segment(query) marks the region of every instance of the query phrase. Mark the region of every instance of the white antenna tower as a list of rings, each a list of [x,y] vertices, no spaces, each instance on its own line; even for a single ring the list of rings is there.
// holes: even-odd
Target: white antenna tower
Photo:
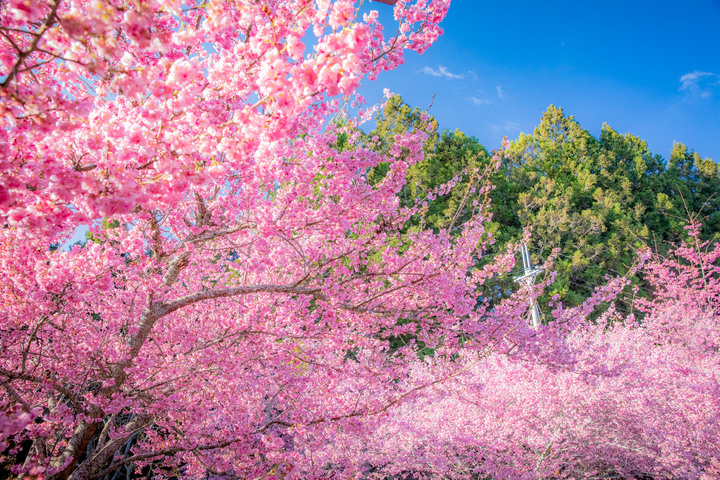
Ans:
[[[527,285],[530,286],[534,285],[536,276],[544,270],[540,268],[533,269],[532,263],[527,245],[523,245],[521,251],[523,260],[524,274],[521,276],[514,279],[518,282],[523,282]],[[533,296],[530,308],[533,328],[537,329],[541,322],[541,313],[536,300]]]

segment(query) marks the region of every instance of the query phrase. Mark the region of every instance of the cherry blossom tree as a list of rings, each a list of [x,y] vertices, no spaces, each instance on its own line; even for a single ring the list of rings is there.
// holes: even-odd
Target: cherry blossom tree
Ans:
[[[527,479],[548,478],[635,478],[711,480],[720,476],[720,342],[718,321],[720,292],[718,259],[720,246],[699,241],[699,226],[690,224],[691,244],[682,244],[667,259],[653,258],[640,271],[654,288],[654,299],[636,304],[645,315],[640,323],[609,309],[596,325],[585,321],[566,336],[565,355],[490,354],[480,359],[464,351],[451,362],[452,370],[445,381],[432,384],[421,395],[401,404],[385,422],[363,435],[340,435],[328,455],[337,456],[364,446],[368,454],[365,460],[373,465],[375,478],[386,478],[391,475],[410,475],[431,477]],[[429,380],[438,364],[415,364],[408,378]],[[587,319],[586,313],[577,308],[554,313],[558,321],[577,316]],[[594,300],[606,299],[608,291],[599,290]]]
[[[407,167],[422,159],[423,131],[397,137],[387,156],[357,142],[357,133],[330,120],[341,113],[339,95],[362,107],[363,99],[353,94],[361,81],[402,64],[405,50],[423,51],[438,37],[449,0],[396,2],[397,33],[386,38],[375,10],[360,17],[353,1],[304,0],[195,2],[161,1],[9,0],[1,5],[2,112],[0,185],[1,305],[0,407],[3,475],[90,480],[133,471],[149,476],[319,477],[331,467],[339,476],[356,477],[362,466],[355,460],[331,465],[314,455],[340,431],[347,433],[371,423],[436,380],[398,383],[417,358],[418,344],[447,356],[472,336],[479,351],[503,344],[503,335],[528,330],[520,316],[485,323],[479,289],[484,279],[511,266],[511,255],[480,271],[474,265],[484,243],[483,205],[477,203],[475,218],[452,231],[404,231],[403,226],[412,215],[422,214],[423,206],[399,209],[397,198]],[[81,225],[90,225],[87,245],[57,249]],[[369,185],[364,174],[380,162],[389,162],[389,172],[380,183]],[[472,172],[475,188],[486,189],[484,172]],[[341,136],[347,137],[348,148],[337,146]]]
[[[255,191],[283,178],[283,156],[288,140],[321,130],[326,118],[338,109],[333,97],[353,95],[360,81],[401,65],[406,49],[422,53],[441,33],[438,23],[446,13],[450,1],[399,2],[394,9],[399,31],[387,39],[375,10],[359,18],[354,2],[329,0],[196,2],[154,0],[141,2],[53,0],[44,1],[10,0],[3,3],[0,49],[2,76],[2,137],[3,151],[1,203],[3,221],[12,226],[50,233],[62,232],[71,222],[86,222],[111,215],[162,208],[178,203],[191,188],[229,177]]]
[[[589,312],[623,288],[623,279],[610,283],[575,310],[558,307],[537,332],[527,325],[527,307],[543,286],[529,287],[489,308],[483,282],[513,267],[512,250],[481,269],[478,261],[488,240],[486,204],[467,200],[484,197],[497,157],[482,171],[469,171],[461,207],[474,212],[467,221],[434,231],[407,227],[428,211],[427,203],[401,207],[396,194],[404,187],[406,168],[423,159],[423,128],[397,136],[386,154],[378,154],[354,128],[374,113],[355,92],[359,84],[401,64],[407,50],[423,53],[438,37],[450,0],[397,1],[393,9],[397,28],[387,37],[375,10],[361,15],[358,3],[347,0],[227,0],[223,1],[7,0],[0,5],[0,146],[0,467],[3,477],[81,480],[128,476],[202,478],[357,478],[408,473],[433,476],[529,478],[617,473],[699,477],[715,468],[717,445],[717,255],[698,245],[678,249],[685,262],[650,264],[658,301],[641,305],[646,314],[640,327],[631,318],[613,328],[588,324]],[[80,225],[89,228],[87,244],[66,247]],[[383,162],[389,170],[379,182],[368,182],[366,172]],[[457,186],[455,179],[430,193],[427,202]],[[348,118],[342,99],[358,110],[358,118]]]

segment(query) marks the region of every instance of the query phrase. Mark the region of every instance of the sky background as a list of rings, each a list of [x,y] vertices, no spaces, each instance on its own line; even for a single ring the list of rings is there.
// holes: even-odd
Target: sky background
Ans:
[[[632,133],[647,141],[651,151],[668,159],[674,141],[681,142],[702,155],[720,162],[720,0],[655,1],[633,0],[577,0],[573,1],[535,0],[502,1],[454,0],[443,24],[445,34],[422,57],[410,51],[404,65],[364,85],[361,92],[371,104],[381,101],[383,87],[401,95],[410,105],[426,109],[438,120],[441,129],[460,130],[475,137],[489,149],[497,148],[504,136],[514,140],[521,132],[531,133],[549,104],[559,106],[597,137],[604,122],[621,133]],[[393,31],[392,7],[366,1],[361,10],[377,9],[388,33]]]

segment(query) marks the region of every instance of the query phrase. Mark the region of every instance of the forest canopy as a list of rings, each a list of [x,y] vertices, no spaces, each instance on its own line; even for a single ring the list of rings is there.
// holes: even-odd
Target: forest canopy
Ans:
[[[557,275],[544,294],[545,303],[556,294],[567,306],[578,305],[609,277],[625,275],[637,261],[638,249],[648,245],[656,254],[664,255],[680,241],[688,239],[687,225],[693,221],[704,224],[702,240],[713,240],[720,230],[720,169],[712,159],[702,157],[681,143],[674,143],[669,160],[653,154],[643,140],[632,134],[620,134],[607,124],[603,125],[599,137],[595,137],[561,108],[551,105],[543,114],[532,134],[522,134],[511,142],[492,178],[494,189],[489,193],[491,218],[487,227],[495,241],[488,253],[497,253],[522,239],[524,229],[532,229],[529,244],[531,257],[536,265],[557,254],[554,264]],[[431,202],[421,221],[425,227],[438,229],[469,216],[472,202],[466,200],[458,219],[455,214],[472,179],[469,171],[489,163],[491,156],[486,147],[459,130],[441,129],[434,117],[422,122],[423,112],[406,104],[400,96],[394,96],[378,115],[376,127],[366,135],[376,138],[377,151],[383,151],[396,135],[425,124],[428,140],[424,143],[425,159],[409,168],[406,184],[398,195],[402,203],[411,204],[425,200],[433,190],[458,176],[462,177],[455,188]],[[381,165],[370,174],[371,179],[383,173]],[[627,298],[621,308],[631,308]],[[510,280],[504,287],[512,288]],[[643,285],[636,277],[635,284]]]

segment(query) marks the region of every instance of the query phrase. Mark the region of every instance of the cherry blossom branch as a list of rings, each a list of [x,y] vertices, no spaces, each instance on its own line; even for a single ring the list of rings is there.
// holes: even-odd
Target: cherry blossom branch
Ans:
[[[25,59],[35,51],[44,33],[50,28],[57,18],[57,12],[62,0],[56,0],[52,5],[50,13],[47,16],[38,31],[33,33],[34,38],[31,44],[27,50],[21,51],[18,52],[18,57],[15,63],[5,79],[0,85],[0,89],[4,89],[14,81],[18,72],[19,67],[25,60]]]

